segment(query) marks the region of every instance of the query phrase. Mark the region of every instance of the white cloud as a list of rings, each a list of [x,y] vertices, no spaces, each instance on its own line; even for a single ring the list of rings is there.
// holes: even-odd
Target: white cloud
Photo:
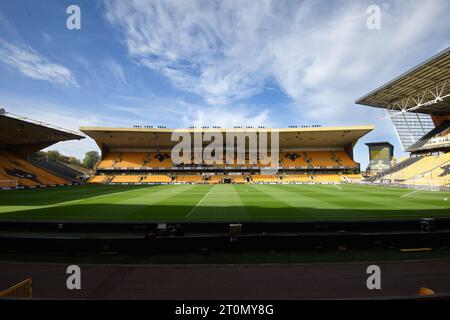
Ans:
[[[130,0],[125,3],[118,0],[104,1],[106,20],[119,32],[130,57],[137,63],[165,76],[177,87],[199,95],[211,106],[227,106],[226,110],[215,107],[195,109],[183,118],[186,125],[200,124],[212,125],[215,119],[221,119],[226,126],[239,125],[251,125],[255,122],[277,122],[284,126],[292,124],[313,123],[328,125],[373,124],[378,128],[363,141],[389,140],[398,146],[392,126],[388,119],[382,118],[379,110],[354,105],[354,100],[405,71],[443,48],[450,32],[450,26],[447,14],[450,10],[450,2],[443,0],[399,0],[382,6],[381,30],[367,30],[367,7],[373,4],[373,0],[332,2],[328,1],[241,1],[237,0],[204,2],[200,0],[184,1],[169,0],[163,1]],[[232,106],[240,99],[250,97],[263,90],[268,83],[279,87],[293,102],[283,116],[274,108],[266,107],[262,112],[256,108],[243,110]],[[357,150],[358,154],[367,156],[366,146],[360,144]]]
[[[230,101],[250,96],[260,90],[264,82],[266,73],[266,56],[259,53],[264,40],[257,38],[262,35],[260,26],[268,21],[271,13],[269,1],[260,2],[254,7],[251,2],[224,1],[219,3],[206,2],[170,1],[159,2],[141,1],[133,1],[125,3],[120,1],[106,2],[106,16],[109,22],[123,31],[129,54],[141,64],[164,75],[177,87],[201,95],[209,104],[224,104]]]
[[[214,126],[219,126],[225,128],[232,128],[235,126],[240,126],[244,127],[249,126],[257,127],[260,126],[273,127],[273,121],[270,120],[268,109],[262,110],[252,110],[241,108],[229,108],[211,107],[209,108],[189,108],[187,112],[183,116],[184,127],[194,126],[197,127],[207,126],[211,128]]]
[[[51,45],[51,46],[55,45],[55,43],[51,35],[45,32],[41,33],[42,37],[46,44]]]
[[[0,39],[0,61],[7,65],[16,69],[24,75],[30,78],[38,80],[45,80],[57,85],[69,87],[74,86],[79,86],[73,74],[69,69],[62,65],[50,62],[44,57],[30,47],[20,46],[11,43],[4,40]]]
[[[404,0],[388,6],[383,6],[381,31],[371,31],[366,28],[366,10],[371,1],[361,2],[347,1],[332,4],[328,1],[293,2],[289,1],[192,1],[155,1],[133,0],[127,2],[113,0],[105,1],[106,17],[110,24],[120,30],[129,54],[135,61],[165,76],[177,87],[201,95],[210,105],[224,105],[259,92],[267,81],[274,80],[286,94],[302,105],[342,105],[352,103],[354,99],[376,84],[389,79],[405,67],[402,62],[440,48],[450,29],[446,12],[450,12],[450,4],[445,0],[417,1]]]
[[[189,103],[180,99],[167,99],[159,97],[154,97],[146,99],[123,96],[117,96],[117,101],[110,105],[110,109],[115,111],[117,114],[126,116],[127,119],[133,119],[131,124],[142,125],[151,125],[155,126],[162,125],[173,128],[184,128],[192,126],[200,127],[205,126],[220,126],[224,128],[228,128],[236,126],[264,126],[268,127],[273,126],[277,123],[270,116],[270,110],[264,108],[240,105],[232,106],[225,108],[200,105]]]

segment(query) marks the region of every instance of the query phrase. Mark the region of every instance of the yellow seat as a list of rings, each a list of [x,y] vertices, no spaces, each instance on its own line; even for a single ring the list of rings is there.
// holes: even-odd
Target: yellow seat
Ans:
[[[199,183],[203,182],[203,176],[201,175],[180,175],[176,176],[176,182],[187,183]]]
[[[111,182],[116,183],[136,183],[141,182],[142,178],[142,176],[138,175],[116,175],[111,181]]]
[[[314,181],[320,183],[340,183],[342,180],[341,176],[338,174],[315,174],[314,177]]]
[[[142,182],[151,183],[168,183],[172,182],[172,178],[170,176],[166,175],[149,175],[145,177]]]

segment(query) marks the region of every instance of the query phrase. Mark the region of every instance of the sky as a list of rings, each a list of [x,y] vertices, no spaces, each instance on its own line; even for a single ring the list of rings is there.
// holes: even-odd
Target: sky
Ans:
[[[193,126],[261,126],[282,128],[294,125],[373,125],[377,128],[361,140],[355,148],[355,159],[365,168],[368,162],[367,142],[388,141],[395,145],[395,156],[404,156],[390,120],[378,109],[355,105],[355,100],[411,68],[450,45],[450,2],[446,0],[347,1],[239,0],[208,1],[172,0],[156,1],[134,0],[70,0],[16,0],[0,2],[0,106],[10,112],[73,130],[83,126],[105,126],[162,125],[172,129]],[[82,158],[85,152],[98,149],[94,141],[88,138],[81,141],[59,143],[49,148]],[[80,9],[81,29],[69,29],[67,8],[75,3]],[[368,8],[371,4],[380,7],[380,24],[378,29],[367,28]]]

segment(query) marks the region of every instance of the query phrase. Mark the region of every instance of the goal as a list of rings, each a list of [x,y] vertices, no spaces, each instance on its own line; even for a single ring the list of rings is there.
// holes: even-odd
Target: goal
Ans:
[[[16,189],[17,187],[17,181],[15,180],[0,180],[0,189]]]

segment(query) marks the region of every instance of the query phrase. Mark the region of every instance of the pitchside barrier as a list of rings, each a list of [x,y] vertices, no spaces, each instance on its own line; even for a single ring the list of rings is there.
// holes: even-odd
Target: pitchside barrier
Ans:
[[[376,248],[432,248],[447,247],[450,242],[450,218],[428,219],[422,219],[363,221],[283,222],[266,221],[254,222],[250,221],[234,222],[136,222],[57,222],[41,221],[37,222],[17,221],[0,221],[0,251],[5,249],[21,252],[129,252],[204,252],[201,250],[225,251],[297,249],[318,249],[333,250],[342,245],[349,248],[371,249]],[[36,232],[32,237],[26,234],[32,229]],[[81,232],[84,236],[80,237]]]
[[[0,298],[7,298],[5,297],[14,298],[32,298],[32,280],[33,279],[29,278],[5,290],[0,292]]]
[[[0,190],[3,189],[9,190],[10,189],[16,189],[17,187],[17,181],[15,180],[0,180]]]

